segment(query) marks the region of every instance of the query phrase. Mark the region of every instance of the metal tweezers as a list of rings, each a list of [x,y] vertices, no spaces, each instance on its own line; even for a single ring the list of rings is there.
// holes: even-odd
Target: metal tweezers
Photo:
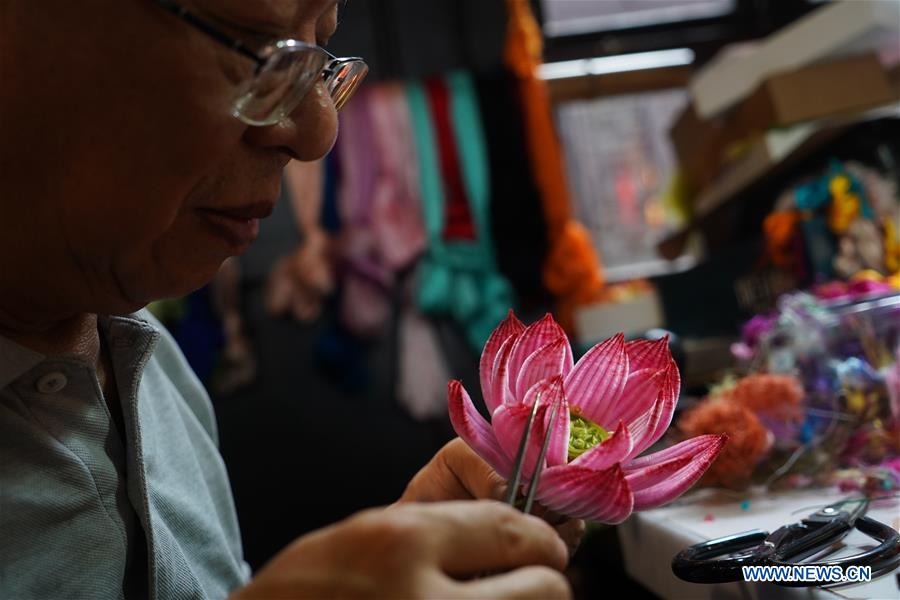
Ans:
[[[505,502],[511,506],[516,506],[516,501],[524,467],[527,450],[531,435],[531,430],[537,413],[541,398],[539,393],[531,410],[520,441],[513,471],[509,479],[509,486]],[[561,402],[556,402],[553,407],[550,414],[548,430],[542,444],[540,453],[536,462],[534,471],[531,477],[522,511],[527,514],[531,511],[548,449],[552,430],[555,425],[557,413]]]

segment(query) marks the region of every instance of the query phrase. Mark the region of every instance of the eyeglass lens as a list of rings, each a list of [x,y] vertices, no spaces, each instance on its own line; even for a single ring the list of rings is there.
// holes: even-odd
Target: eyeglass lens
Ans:
[[[272,56],[240,92],[234,108],[235,114],[251,124],[272,124],[285,116],[286,112],[296,105],[309,90],[329,58],[322,52],[303,51],[282,53]]]
[[[307,49],[302,51],[280,53],[272,56],[238,95],[234,108],[234,114],[249,124],[256,125],[270,125],[278,122],[294,109],[315,84],[317,78],[331,59],[324,51]],[[336,109],[340,109],[356,89],[368,70],[362,61],[348,61],[339,63],[325,78],[325,84],[332,97]]]
[[[341,63],[326,80],[329,92],[333,100],[335,108],[339,110],[353,94],[368,72],[368,68],[361,60]]]

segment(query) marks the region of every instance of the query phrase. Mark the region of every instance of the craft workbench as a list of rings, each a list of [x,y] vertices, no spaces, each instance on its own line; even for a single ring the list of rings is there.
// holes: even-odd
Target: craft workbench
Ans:
[[[817,509],[850,496],[834,488],[776,493],[760,491],[743,495],[703,490],[673,505],[633,515],[617,529],[628,575],[658,596],[665,599],[766,600],[793,599],[900,599],[900,568],[867,583],[824,588],[790,588],[768,583],[753,583],[741,582],[705,585],[682,581],[672,574],[671,560],[682,549],[705,540],[755,529],[771,531],[783,525],[798,521]],[[900,498],[878,501],[869,508],[868,515],[896,529],[900,526]],[[844,540],[840,555],[852,554],[872,545],[873,541],[854,529]]]

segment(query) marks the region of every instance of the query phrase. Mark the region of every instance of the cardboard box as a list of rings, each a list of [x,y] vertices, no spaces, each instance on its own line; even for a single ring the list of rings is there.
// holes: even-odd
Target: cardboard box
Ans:
[[[896,100],[890,82],[876,55],[868,54],[810,66],[799,70],[777,74],[763,82],[757,90],[737,106],[735,113],[726,119],[724,124],[726,139],[735,141],[775,128],[848,112],[856,112]]]
[[[897,101],[898,97],[886,72],[874,53],[840,59],[774,75],[766,80],[750,95],[731,110],[717,117],[702,119],[692,105],[688,106],[669,132],[681,165],[694,190],[700,190],[709,184],[738,145],[749,142],[772,129],[781,128],[830,116],[859,112],[869,108]]]
[[[752,49],[727,50],[707,64],[692,80],[690,87],[697,113],[704,119],[720,114],[748,97],[761,83],[776,73],[796,70],[812,64],[847,56],[896,48],[900,27],[900,3],[895,0],[873,0],[857,1],[846,0],[825,5],[757,43]]]
[[[711,182],[720,168],[724,151],[724,118],[718,117],[703,121],[697,114],[692,104],[689,102],[670,130],[670,137],[681,169],[691,189],[697,192]]]
[[[599,303],[580,307],[575,314],[575,324],[579,343],[589,345],[608,338],[619,332],[630,334],[641,334],[651,329],[664,327],[665,320],[659,297],[656,291],[652,289],[647,292],[640,294],[628,301]]]

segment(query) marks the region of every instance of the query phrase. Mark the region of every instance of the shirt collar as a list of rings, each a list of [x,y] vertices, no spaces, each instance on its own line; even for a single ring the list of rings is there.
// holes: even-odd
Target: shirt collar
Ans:
[[[16,343],[0,334],[0,391],[45,360],[47,356]],[[136,339],[155,334],[157,329],[146,316],[145,310],[134,314],[119,316],[99,316],[98,321],[102,333],[111,342],[111,346],[117,346],[111,341],[116,338]]]
[[[42,354],[22,346],[0,335],[0,390],[1,390],[37,365],[44,361],[46,357]]]

